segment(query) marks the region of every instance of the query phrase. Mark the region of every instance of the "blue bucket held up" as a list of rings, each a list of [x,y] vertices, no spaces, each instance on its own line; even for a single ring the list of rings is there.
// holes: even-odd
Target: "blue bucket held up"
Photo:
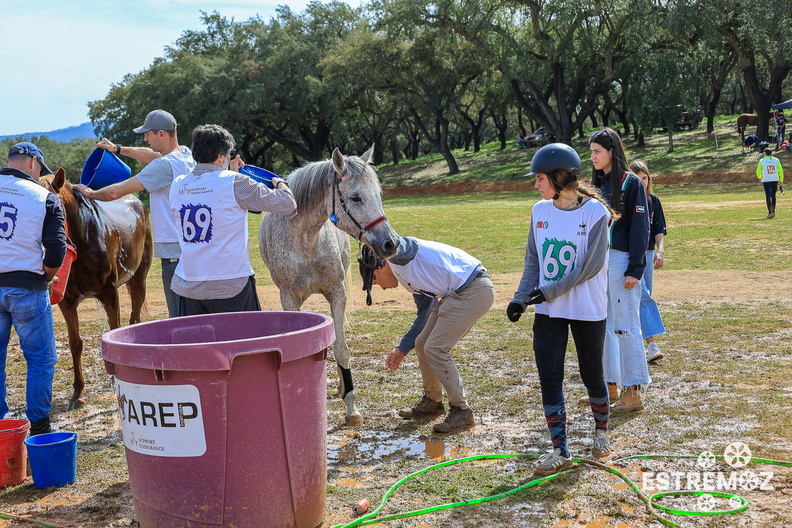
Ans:
[[[263,184],[269,188],[274,188],[272,181],[272,177],[278,177],[277,175],[265,169],[247,164],[245,166],[240,168],[240,173],[245,174],[255,181]],[[261,214],[261,211],[253,211],[249,210],[248,212],[254,214]]]
[[[272,181],[272,177],[278,177],[277,175],[265,169],[251,165],[246,165],[240,169],[240,173],[247,175],[256,181],[265,185],[270,188],[273,188]]]
[[[94,190],[97,190],[110,185],[116,183],[126,180],[131,176],[131,168],[127,165],[113,153],[97,147],[86,160],[80,178],[80,183],[85,185]]]
[[[77,441],[78,433],[68,432],[56,432],[34,436],[24,440],[27,450],[35,487],[41,489],[53,487],[59,487],[74,483],[76,479],[77,451]]]

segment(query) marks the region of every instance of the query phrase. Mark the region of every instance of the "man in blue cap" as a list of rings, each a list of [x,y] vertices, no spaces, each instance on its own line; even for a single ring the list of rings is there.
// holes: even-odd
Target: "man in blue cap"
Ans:
[[[154,256],[161,259],[163,285],[170,318],[178,316],[180,297],[171,290],[172,278],[181,255],[179,243],[179,230],[169,204],[169,195],[171,184],[176,177],[189,173],[195,166],[190,149],[178,143],[176,120],[169,112],[159,109],[148,114],[143,125],[132,130],[136,133],[143,134],[143,141],[148,143],[150,147],[132,147],[117,145],[104,137],[96,146],[119,155],[126,155],[147,165],[143,170],[135,176],[124,181],[97,190],[93,190],[81,184],[74,187],[88,198],[108,202],[145,189],[150,192],[150,206],[154,243]]]
[[[42,151],[34,143],[24,142],[13,145],[8,154],[8,166],[0,171],[0,366],[0,420],[6,415],[9,409],[6,401],[5,374],[6,357],[12,324],[18,335],[21,348],[27,365],[26,400],[26,415],[31,423],[31,435],[51,432],[50,417],[53,378],[57,359],[52,308],[50,303],[48,286],[62,264],[66,251],[63,213],[57,196],[38,184],[40,176],[52,173],[44,162]]]

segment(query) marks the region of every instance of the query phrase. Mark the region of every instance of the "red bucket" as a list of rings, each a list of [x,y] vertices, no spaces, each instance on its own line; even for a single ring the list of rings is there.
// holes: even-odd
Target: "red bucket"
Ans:
[[[24,443],[31,423],[27,420],[13,419],[2,419],[0,423],[0,488],[20,484],[25,481],[27,468],[27,453]]]
[[[56,304],[63,299],[68,281],[71,266],[77,256],[76,249],[71,245],[67,243],[67,249],[65,257],[59,270],[55,276],[60,280],[57,282],[53,282],[51,290],[51,304]]]

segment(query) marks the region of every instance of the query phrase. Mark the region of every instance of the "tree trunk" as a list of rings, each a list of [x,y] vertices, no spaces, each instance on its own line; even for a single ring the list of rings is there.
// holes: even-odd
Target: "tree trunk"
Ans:
[[[497,136],[499,140],[501,145],[500,150],[505,150],[507,146],[507,135],[508,119],[505,115],[501,116],[497,116],[495,113],[491,113],[490,117],[492,118],[495,127],[497,131]],[[522,127],[521,125],[521,130],[525,130]],[[518,116],[520,113],[518,110]]]

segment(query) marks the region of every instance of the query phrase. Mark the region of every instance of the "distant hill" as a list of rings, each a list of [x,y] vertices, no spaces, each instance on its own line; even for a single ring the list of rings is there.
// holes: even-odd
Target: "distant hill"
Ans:
[[[69,142],[75,139],[91,139],[96,138],[91,122],[87,122],[79,125],[51,131],[47,132],[34,132],[12,135],[0,136],[0,140],[11,138],[15,139],[21,137],[26,139],[30,139],[34,136],[46,136],[53,141],[64,142]]]

